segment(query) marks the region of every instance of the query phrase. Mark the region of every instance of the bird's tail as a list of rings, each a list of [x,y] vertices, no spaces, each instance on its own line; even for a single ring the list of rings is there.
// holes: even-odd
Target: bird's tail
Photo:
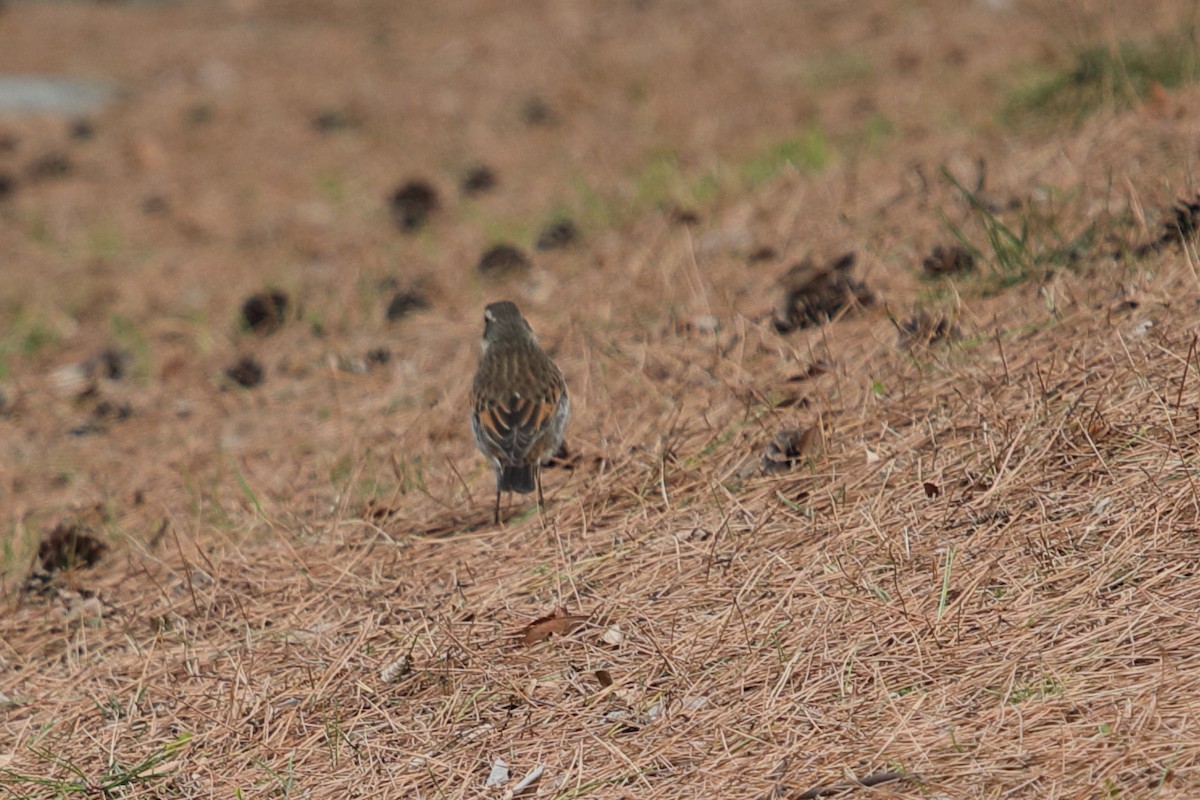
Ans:
[[[498,486],[499,491],[504,492],[531,493],[535,488],[535,479],[534,466],[503,466],[500,471]]]

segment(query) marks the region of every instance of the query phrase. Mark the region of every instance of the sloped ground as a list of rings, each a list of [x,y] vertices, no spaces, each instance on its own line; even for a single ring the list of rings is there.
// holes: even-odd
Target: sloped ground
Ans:
[[[971,5],[648,3],[524,10],[504,4],[258,4],[142,6],[17,5],[0,10],[3,69],[110,75],[127,89],[86,138],[69,139],[63,119],[0,120],[13,144],[0,159],[15,188],[0,203],[0,246],[7,255],[0,502],[6,527],[0,633],[0,789],[13,797],[502,797],[538,768],[542,777],[522,796],[556,798],[794,797],[868,778],[867,797],[1193,797],[1200,789],[1198,508],[1200,278],[1188,214],[1173,216],[1174,201],[1194,196],[1200,90],[1154,86],[1128,106],[1115,85],[1095,112],[1015,121],[1003,113],[1024,77],[1069,68],[1074,47],[1178,29],[1190,7],[1166,2],[1124,12]],[[465,404],[486,300],[515,298],[566,373],[573,397],[569,468],[549,471],[544,516],[517,499],[500,530],[490,525],[491,478],[470,443]],[[819,266],[849,251],[872,303],[845,305],[825,324],[779,332],[780,276],[810,254]],[[56,525],[106,545],[97,565],[41,574],[39,544]],[[409,177],[430,181],[441,204],[419,232],[397,231],[386,198]],[[267,287],[290,297],[281,327],[262,335],[238,328],[242,299]],[[501,240],[530,251],[533,267],[506,279],[479,275],[479,254]],[[974,249],[974,271],[931,278],[921,266],[936,244]],[[779,432],[815,429],[796,458],[764,473],[761,457]],[[564,250],[531,251],[541,226],[566,215],[582,239]],[[465,197],[458,179],[480,161],[498,176],[493,191]],[[245,356],[263,366],[262,385],[240,389],[223,372]],[[419,295],[427,305],[389,323],[383,315],[394,291]],[[66,172],[35,168],[49,153],[65,156]]]

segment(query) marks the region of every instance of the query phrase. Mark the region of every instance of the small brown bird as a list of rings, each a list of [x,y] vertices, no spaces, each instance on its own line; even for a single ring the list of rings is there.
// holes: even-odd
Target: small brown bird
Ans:
[[[489,304],[484,311],[483,351],[472,387],[472,429],[477,446],[493,464],[496,476],[495,524],[499,524],[500,496],[505,491],[527,494],[536,488],[539,506],[544,506],[541,482],[541,467],[554,456],[562,441],[569,414],[569,400],[565,382],[560,370],[538,344],[530,327],[514,302],[500,301]]]

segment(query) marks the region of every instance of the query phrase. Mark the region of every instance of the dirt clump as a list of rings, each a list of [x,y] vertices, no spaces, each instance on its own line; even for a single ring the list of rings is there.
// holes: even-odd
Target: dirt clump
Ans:
[[[698,225],[701,220],[698,212],[691,208],[680,206],[673,206],[666,210],[667,219],[671,224],[685,227]]]
[[[775,248],[768,245],[761,245],[750,251],[746,258],[748,263],[755,263],[774,260],[778,258],[779,254]]]
[[[109,347],[84,362],[83,371],[90,379],[105,379],[118,382],[128,376],[132,369],[134,361],[132,354],[127,350],[117,347]]]
[[[1180,245],[1194,240],[1200,227],[1200,192],[1192,200],[1178,200],[1170,210],[1168,220],[1163,223],[1162,230],[1158,237],[1135,248],[1134,255],[1138,258],[1144,258],[1175,245]],[[1120,253],[1115,254],[1118,258]]]
[[[497,184],[497,179],[493,170],[485,164],[476,164],[469,168],[464,174],[460,184],[460,188],[464,195],[472,196],[484,193],[494,188]]]
[[[394,322],[402,319],[414,312],[427,309],[431,306],[425,295],[414,291],[401,291],[395,293],[388,303],[385,314],[387,321]]]
[[[500,279],[512,277],[524,274],[530,271],[532,267],[532,263],[526,254],[516,247],[510,244],[498,244],[487,250],[481,257],[477,267],[480,274],[489,278]]]
[[[961,332],[958,327],[944,315],[937,315],[921,310],[897,325],[899,332],[898,345],[902,347],[926,346],[944,342],[952,342],[961,339]]]
[[[525,101],[521,108],[520,115],[523,121],[530,126],[547,126],[553,124],[556,120],[556,115],[546,100],[539,96],[532,96]]]
[[[548,224],[542,228],[537,237],[535,245],[536,250],[543,251],[566,248],[576,243],[580,237],[579,231],[574,222],[569,219],[562,219]]]
[[[353,114],[343,108],[333,108],[323,110],[314,115],[311,120],[311,127],[316,131],[323,134],[328,134],[350,130],[358,127],[358,122]]]
[[[789,268],[779,280],[780,298],[775,309],[773,322],[777,331],[783,333],[825,323],[845,309],[872,305],[875,299],[863,283],[852,278],[850,272],[856,262],[856,253],[849,252],[820,267],[810,256]]]
[[[398,188],[390,197],[390,206],[394,222],[399,229],[408,233],[415,232],[424,226],[432,214],[439,209],[440,204],[436,190],[427,182],[422,180],[411,180]]]
[[[265,379],[265,369],[258,360],[250,356],[244,356],[226,370],[225,375],[235,383],[247,389],[254,388],[262,384]]]
[[[96,127],[93,121],[87,118],[77,118],[70,123],[68,127],[68,136],[73,140],[82,142],[92,140],[96,134]]]
[[[27,173],[31,180],[42,181],[60,179],[68,176],[73,173],[75,167],[69,156],[64,153],[55,151],[46,154],[36,159],[28,166]]]
[[[974,255],[964,247],[957,245],[944,246],[939,244],[935,246],[930,254],[922,260],[922,267],[926,275],[939,276],[969,273],[974,271],[976,266]]]
[[[259,335],[268,335],[279,329],[284,323],[290,302],[288,296],[280,291],[272,291],[256,293],[250,296],[243,302],[241,310],[242,321],[247,329]]]
[[[37,554],[38,563],[43,571],[50,573],[78,567],[94,567],[101,560],[108,548],[106,544],[98,539],[90,528],[74,521],[59,521],[39,543]]]

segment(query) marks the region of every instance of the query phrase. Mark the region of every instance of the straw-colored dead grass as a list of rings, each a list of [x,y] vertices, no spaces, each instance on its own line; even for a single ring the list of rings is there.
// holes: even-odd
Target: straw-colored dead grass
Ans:
[[[1093,120],[1045,144],[1014,138],[995,148],[959,129],[930,144],[927,76],[905,95],[891,73],[878,78],[889,114],[917,104],[903,146],[841,159],[820,175],[790,174],[714,202],[700,223],[681,227],[657,212],[591,231],[583,249],[539,255],[531,275],[496,285],[448,268],[431,280],[432,307],[389,329],[360,302],[394,255],[469,265],[481,234],[447,234],[468,212],[401,247],[349,203],[332,212],[348,229],[314,232],[292,217],[268,236],[318,251],[288,284],[308,316],[265,338],[216,332],[186,316],[157,313],[169,290],[231,252],[251,262],[230,240],[197,238],[197,260],[123,287],[153,351],[146,380],[133,388],[102,383],[98,392],[131,401],[133,416],[102,435],[62,436],[84,409],[49,363],[22,361],[2,483],[15,555],[0,597],[0,794],[16,797],[507,797],[525,776],[541,775],[522,796],[548,798],[803,798],[840,786],[867,797],[1194,797],[1200,789],[1200,474],[1200,281],[1194,242],[1132,256],[1192,187],[1198,92]],[[482,298],[514,296],[566,373],[573,397],[572,469],[549,471],[544,515],[518,498],[500,530],[490,526],[490,473],[474,452],[464,415]],[[826,260],[852,248],[875,305],[845,307],[831,323],[782,335],[771,324],[779,274],[811,252]],[[52,515],[40,503],[103,534],[111,547],[97,566],[26,583],[25,567]],[[923,280],[921,261],[955,229],[979,254],[982,273]],[[819,429],[793,469],[762,474],[761,454],[780,430]],[[267,366],[262,388],[228,392],[213,378],[240,353],[252,353]],[[707,35],[739,54],[754,41],[719,6]],[[1025,221],[1032,234],[1001,268],[987,236]],[[948,321],[942,337],[901,335],[904,319],[922,313]],[[542,139],[504,151],[503,166],[531,165],[544,155]],[[765,125],[780,108],[749,104],[733,133]],[[393,349],[386,369],[352,368],[381,339]],[[686,93],[649,106],[674,124],[689,110]],[[966,35],[984,26],[978,10],[940,12]],[[829,29],[852,40],[866,23],[827,13]],[[233,310],[241,299],[232,280],[203,302]],[[554,133],[585,152],[602,129]],[[608,54],[622,64],[640,52],[634,36]],[[357,271],[347,277],[324,262],[349,253]],[[854,105],[855,87],[827,95],[833,108]],[[975,73],[1004,54],[985,49],[966,71]],[[754,244],[771,245],[780,258],[748,261]],[[600,23],[638,29],[627,8]],[[73,359],[86,345],[70,338],[56,357]],[[629,88],[602,83],[601,106]],[[900,45],[883,30],[875,55]],[[770,29],[770,13],[741,22]],[[529,180],[570,182],[552,171]]]
[[[260,543],[201,549],[172,535],[156,553],[132,543],[118,565],[75,578],[92,596],[11,597],[2,627],[9,772],[70,782],[76,768],[94,784],[167,746],[175,749],[129,797],[258,795],[448,797],[501,795],[482,786],[492,764],[502,758],[516,779],[544,766],[537,797],[760,797],[894,770],[905,779],[874,790],[881,796],[1081,796],[1104,790],[1132,796],[1187,796],[1197,783],[1196,698],[1200,697],[1195,459],[1200,439],[1200,384],[1195,353],[1197,285],[1186,257],[1174,252],[1142,279],[1144,295],[1173,298],[1116,314],[1063,299],[1088,293],[1088,282],[1068,276],[1017,293],[1048,298],[1035,312],[1024,301],[998,304],[994,334],[961,346],[906,354],[881,335],[866,358],[806,383],[811,408],[770,412],[736,402],[721,382],[679,379],[681,412],[655,415],[658,439],[636,429],[567,476],[552,475],[549,512],[494,531],[482,524],[486,503],[441,505],[455,485],[439,479],[426,503],[397,503],[394,517],[375,522],[342,505],[308,534],[266,517]],[[736,477],[782,418],[820,421],[828,444],[816,464],[783,477]],[[559,607],[589,620],[568,636],[524,646],[522,627]],[[667,363],[700,363],[713,342],[685,337],[654,346]],[[734,319],[735,337],[787,346],[754,322]],[[841,353],[839,327],[887,329],[853,319],[812,335]],[[733,363],[766,381],[767,354]],[[615,369],[622,356],[597,354],[592,370]],[[573,438],[589,456],[599,444],[584,429]],[[8,780],[9,792],[36,792],[32,783]]]

